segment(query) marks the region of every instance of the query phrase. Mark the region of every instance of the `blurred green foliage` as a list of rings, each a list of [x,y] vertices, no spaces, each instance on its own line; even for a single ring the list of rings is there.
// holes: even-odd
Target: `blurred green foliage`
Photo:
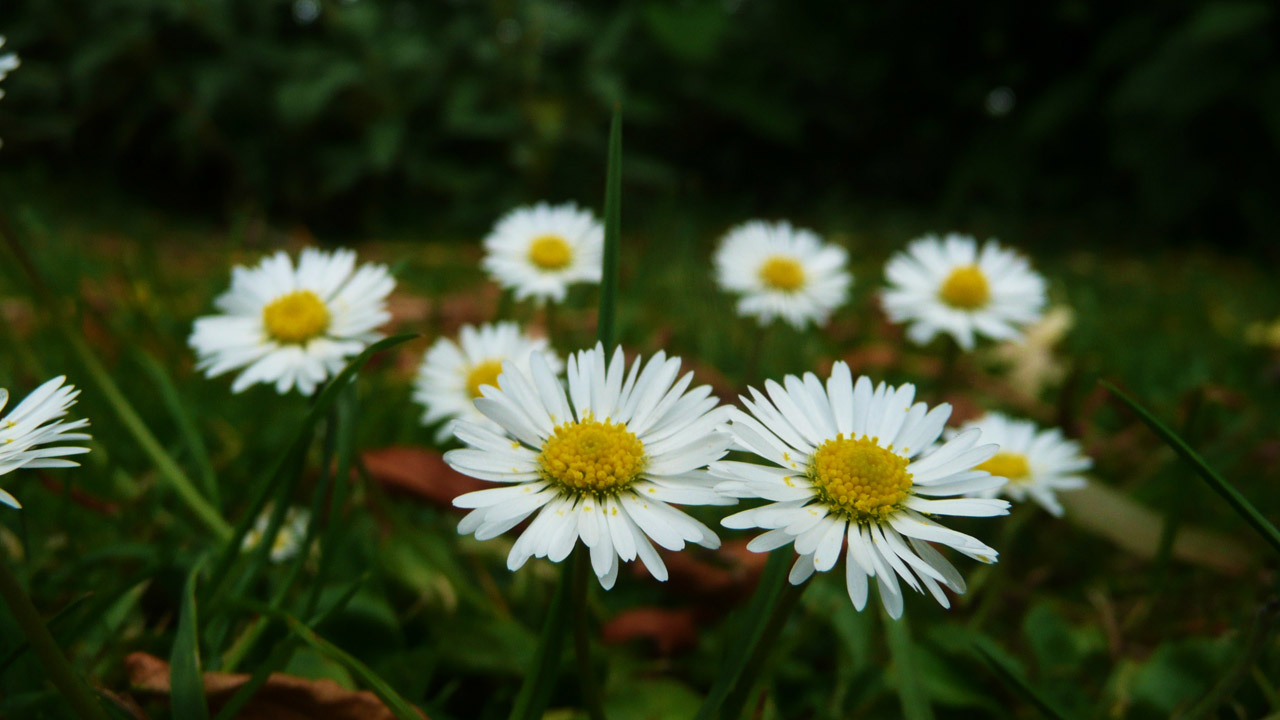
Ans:
[[[887,200],[936,206],[962,223],[978,208],[1105,221],[1138,244],[1174,237],[1262,246],[1280,217],[1280,177],[1272,171],[1280,139],[1280,62],[1276,6],[1263,0],[1113,4],[1063,0],[1033,6],[855,3],[814,6],[734,0],[635,1],[600,5],[562,0],[417,2],[388,0],[11,0],[0,7],[0,25],[24,63],[7,81],[0,117],[6,165],[37,164],[104,174],[165,202],[214,213],[243,207],[361,230],[390,218],[442,218],[477,231],[516,201],[539,197],[598,199],[608,113],[622,101],[628,122],[627,180],[633,204],[654,194],[713,205],[732,213],[803,215],[822,203]]]

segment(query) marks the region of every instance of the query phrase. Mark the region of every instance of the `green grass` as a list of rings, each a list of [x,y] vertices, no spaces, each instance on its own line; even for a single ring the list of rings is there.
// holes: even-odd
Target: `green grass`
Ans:
[[[124,657],[133,652],[185,659],[196,642],[204,670],[220,670],[228,649],[264,614],[274,618],[238,662],[236,672],[253,673],[272,661],[291,674],[323,678],[417,705],[432,718],[506,718],[531,659],[558,569],[536,560],[515,574],[504,569],[511,536],[482,543],[456,535],[457,515],[436,503],[399,496],[358,471],[331,478],[345,500],[318,531],[319,552],[291,584],[290,566],[266,564],[251,575],[237,555],[227,591],[208,598],[211,562],[191,593],[185,584],[202,556],[215,560],[222,546],[175,495],[167,472],[118,419],[53,318],[64,312],[167,455],[230,525],[236,527],[310,415],[307,400],[259,387],[231,396],[228,378],[201,378],[185,343],[192,322],[227,285],[229,265],[311,240],[290,228],[230,233],[134,206],[68,216],[47,199],[12,194],[8,212],[58,301],[39,304],[7,251],[0,251],[0,385],[19,397],[47,377],[64,373],[85,390],[73,414],[93,419],[93,450],[80,470],[13,473],[3,481],[27,510],[0,513],[0,539],[46,618],[59,613],[51,631],[79,670],[97,686],[130,693]],[[1193,395],[1202,394],[1193,447],[1268,519],[1280,513],[1280,413],[1277,353],[1244,344],[1245,327],[1280,315],[1280,295],[1265,268],[1203,250],[1138,253],[1094,240],[1053,245],[1028,251],[1051,282],[1052,302],[1073,307],[1077,321],[1058,352],[1068,368],[1066,386],[1021,401],[1007,392],[999,369],[981,358],[966,362],[961,387],[947,396],[960,412],[989,407],[1066,425],[1097,461],[1092,477],[1161,516],[1182,498],[1182,526],[1208,532],[1208,546],[1241,548],[1239,571],[1175,557],[1165,569],[1075,522],[1019,505],[1009,520],[960,523],[1002,552],[998,566],[959,563],[971,586],[950,611],[909,593],[910,633],[889,633],[873,608],[859,615],[848,605],[840,574],[818,578],[781,634],[754,697],[767,718],[901,718],[901,689],[909,687],[912,717],[1032,718],[1038,701],[1068,717],[1162,718],[1187,712],[1215,692],[1224,704],[1208,717],[1260,717],[1280,712],[1275,635],[1255,630],[1257,608],[1277,592],[1269,550],[1227,504],[1188,474],[1176,455],[1096,382],[1103,378],[1130,392],[1170,427],[1183,428]],[[875,309],[884,258],[938,218],[853,208],[808,220],[850,250],[856,282],[851,299],[824,332],[757,331],[710,282],[708,257],[725,221],[678,212],[642,213],[627,206],[615,335],[629,350],[678,354],[727,393],[742,388],[751,346],[763,342],[762,376],[827,368],[834,359],[850,358],[875,378],[919,383],[921,399],[934,403],[937,347],[909,347]],[[422,336],[374,356],[357,377],[357,397],[340,402],[356,452],[392,446],[434,447],[408,394],[413,370],[429,342],[466,321],[489,321],[499,302],[477,267],[479,247],[460,233],[356,242],[362,257],[396,267],[395,332]],[[664,658],[643,642],[593,647],[608,717],[618,720],[695,716],[749,597],[720,597],[678,581],[663,585],[625,571],[613,592],[594,592],[590,610],[600,623],[638,605],[695,609],[699,619],[692,649]],[[0,667],[0,716],[70,718],[29,652]],[[595,289],[578,287],[554,318],[552,342],[561,353],[594,343]],[[318,440],[303,451],[288,502],[314,503],[331,449]],[[567,652],[548,716],[569,719],[580,698]],[[0,658],[23,642],[8,613],[0,612]],[[169,713],[156,694],[133,692],[155,719]],[[541,314],[517,304],[514,317],[539,322]],[[692,555],[713,566],[728,560],[699,550]],[[272,651],[288,639],[295,650],[284,660]]]

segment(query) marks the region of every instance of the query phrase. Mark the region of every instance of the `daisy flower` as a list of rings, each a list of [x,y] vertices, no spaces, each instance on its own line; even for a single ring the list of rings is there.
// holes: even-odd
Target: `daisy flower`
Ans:
[[[847,254],[843,248],[832,244],[824,244],[819,236],[810,230],[794,228],[787,222],[772,223],[751,221],[730,230],[721,242],[714,258],[716,280],[724,290],[740,296],[736,307],[740,315],[756,317],[762,326],[779,317],[800,330],[810,323],[823,324],[833,309],[845,302],[852,277],[845,269]]]
[[[725,455],[733,439],[721,429],[728,413],[705,385],[689,390],[692,371],[677,379],[682,361],[659,352],[643,366],[637,357],[628,370],[620,347],[607,362],[602,344],[568,357],[568,396],[542,353],[531,354],[529,374],[508,360],[495,386],[484,386],[476,407],[509,435],[463,420],[455,425],[455,435],[471,447],[447,452],[443,458],[455,469],[467,475],[507,486],[464,494],[454,500],[455,506],[473,509],[459,524],[458,532],[484,540],[500,535],[537,513],[510,550],[507,567],[518,570],[530,557],[546,557],[555,563],[565,559],[580,540],[589,550],[592,568],[606,590],[615,583],[621,562],[639,558],[657,580],[666,581],[668,571],[650,541],[676,552],[688,541],[716,549],[720,540],[711,529],[668,504],[703,505],[732,504],[732,500],[715,492],[714,481],[702,468]]]
[[[990,239],[980,249],[974,237],[951,233],[941,239],[931,234],[916,240],[889,260],[885,273],[891,287],[882,293],[883,305],[890,319],[899,323],[909,322],[908,337],[917,344],[926,344],[939,332],[951,334],[962,349],[973,350],[976,334],[1002,340],[1021,338],[1021,327],[1038,319],[1045,303],[1045,280],[1030,267],[1026,259]]]
[[[18,469],[75,467],[79,465],[65,457],[90,452],[87,447],[64,445],[45,447],[39,446],[59,442],[77,442],[90,440],[89,435],[72,431],[88,426],[88,420],[63,421],[69,407],[74,404],[79,392],[74,386],[64,385],[65,377],[59,376],[42,384],[0,420],[0,476]],[[0,488],[0,502],[14,508],[21,508],[20,503],[9,493]],[[0,387],[0,410],[4,410],[9,398],[8,391]]]
[[[426,407],[421,421],[427,425],[446,419],[465,419],[500,432],[501,428],[490,421],[476,409],[474,401],[481,396],[481,387],[495,386],[504,362],[512,361],[527,375],[529,371],[529,358],[532,353],[547,351],[548,343],[545,338],[536,338],[522,332],[518,324],[511,322],[475,326],[463,325],[457,342],[449,338],[439,338],[425,354],[415,381],[414,399]],[[545,358],[552,372],[557,375],[563,367],[560,358],[546,353]],[[453,422],[443,424],[437,435],[437,441],[443,441],[452,436]]]
[[[601,282],[603,256],[603,227],[588,210],[579,210],[573,202],[556,206],[540,203],[534,206],[517,208],[500,219],[484,242],[486,253],[482,265],[503,288],[514,290],[516,301],[532,297],[539,302],[564,300],[568,285],[581,282]]]
[[[0,80],[4,80],[9,72],[19,67],[20,61],[16,53],[7,53],[0,56]],[[5,37],[0,35],[0,49],[5,45]],[[4,97],[4,91],[0,87],[0,98]]]
[[[310,516],[309,510],[291,506],[285,511],[285,515],[269,551],[269,558],[271,562],[279,563],[295,557],[300,550],[305,539]],[[269,526],[272,510],[269,505],[255,520],[254,524],[245,535],[241,547],[242,551],[247,552],[259,546]]]
[[[942,544],[987,564],[996,561],[996,551],[974,538],[948,528],[932,519],[936,516],[991,516],[1007,514],[1009,503],[1003,500],[962,497],[1002,485],[1006,480],[974,467],[994,457],[998,446],[978,443],[980,432],[969,429],[930,451],[952,410],[946,403],[929,410],[924,403],[914,403],[914,386],[874,386],[866,376],[853,382],[848,365],[837,361],[825,386],[813,373],[766,382],[766,395],[750,387],[751,399],[741,398],[749,413],[733,409],[731,429],[736,441],[769,464],[724,461],[711,464],[710,473],[723,480],[716,489],[734,497],[768,499],[768,504],[731,515],[721,522],[726,528],[767,528],[747,546],[754,552],[768,552],[792,542],[799,556],[790,573],[790,583],[801,584],[815,572],[831,571],[847,544],[845,571],[847,591],[856,609],[865,608],[871,577],[877,581],[881,600],[892,618],[900,617],[904,603],[899,578],[917,592],[927,589],[945,608],[950,605],[942,586],[962,594],[966,586],[960,574],[930,543]]]
[[[981,492],[982,496],[993,497],[1000,494],[1020,503],[1030,498],[1054,516],[1060,517],[1064,512],[1055,495],[1056,491],[1077,489],[1085,486],[1086,480],[1078,474],[1092,466],[1091,459],[1082,454],[1079,444],[1065,438],[1058,428],[1041,430],[1031,421],[1014,419],[999,413],[993,412],[962,426],[961,431],[976,429],[980,431],[983,440],[995,443],[1001,448],[998,453],[977,467],[1008,479],[1008,484]]]
[[[380,337],[374,330],[391,318],[384,303],[395,284],[384,265],[366,264],[357,269],[355,252],[348,250],[328,252],[308,248],[301,253],[296,268],[287,254],[279,251],[252,268],[234,267],[231,288],[214,302],[223,314],[197,318],[189,342],[199,357],[198,367],[210,378],[243,368],[231,387],[237,394],[256,382],[272,384],[281,395],[296,387],[307,396],[321,383],[341,370],[349,358]]]

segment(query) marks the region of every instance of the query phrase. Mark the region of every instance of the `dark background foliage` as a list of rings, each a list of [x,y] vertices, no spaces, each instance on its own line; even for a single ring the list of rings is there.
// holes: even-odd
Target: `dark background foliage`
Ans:
[[[431,221],[478,233],[511,204],[539,197],[598,201],[607,114],[620,101],[627,117],[627,195],[633,209],[656,199],[734,218],[749,215],[797,216],[851,203],[920,207],[962,223],[978,211],[1111,228],[1130,243],[1200,242],[1265,248],[1280,217],[1280,174],[1274,171],[1280,137],[1280,58],[1275,5],[1261,0],[1141,3],[793,3],[732,0],[622,3],[368,0],[5,0],[0,25],[24,65],[6,81],[0,116],[6,166],[40,174],[102,178],[154,202],[224,218],[244,209],[354,233]]]

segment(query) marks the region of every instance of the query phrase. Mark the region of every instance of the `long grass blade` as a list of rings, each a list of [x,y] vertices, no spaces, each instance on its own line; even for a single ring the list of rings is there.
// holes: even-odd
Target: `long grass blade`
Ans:
[[[1158,436],[1178,453],[1214,491],[1224,498],[1241,517],[1276,551],[1280,553],[1280,532],[1240,493],[1229,483],[1219,475],[1188,445],[1175,433],[1163,424],[1135,400],[1107,381],[1101,381],[1102,385],[1128,407]]]
[[[933,720],[934,716],[929,698],[924,687],[919,665],[916,658],[916,648],[910,632],[910,628],[905,614],[897,620],[891,619],[885,611],[882,616],[891,657],[895,667],[898,689],[903,711],[903,717],[907,720]]]
[[[1019,673],[1007,666],[1005,662],[980,644],[975,642],[973,648],[995,675],[1009,688],[1031,705],[1043,716],[1052,720],[1068,720],[1068,716],[1050,703]]]
[[[51,633],[58,629],[74,610],[82,606],[89,598],[93,597],[92,592],[73,599],[46,620],[45,624]],[[15,661],[21,657],[30,647],[30,642],[25,640],[14,648],[0,660],[0,676]],[[57,638],[65,643],[66,638]]]
[[[621,193],[622,131],[620,107],[615,106],[610,129],[606,175],[604,218],[604,247],[600,301],[598,319],[598,339],[604,346],[606,354],[611,353],[616,339],[616,314],[621,221]]]
[[[205,720],[209,718],[207,699],[205,694],[199,653],[198,626],[195,592],[199,574],[204,564],[202,560],[191,570],[184,586],[177,629],[170,657],[171,672],[170,676],[171,702],[174,717],[186,720]]]
[[[160,398],[171,416],[182,439],[187,452],[198,471],[197,478],[204,496],[210,500],[215,509],[222,506],[214,468],[207,449],[197,425],[188,408],[188,404],[182,400],[169,374],[154,356],[144,350],[139,349],[137,356],[139,363],[150,378]]]

